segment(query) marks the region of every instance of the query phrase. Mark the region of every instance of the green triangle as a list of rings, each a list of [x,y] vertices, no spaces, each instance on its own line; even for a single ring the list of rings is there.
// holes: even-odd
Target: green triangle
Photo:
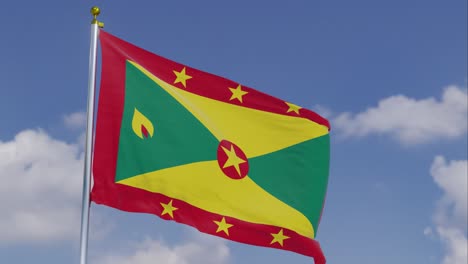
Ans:
[[[329,166],[329,135],[327,135],[312,139],[289,147],[269,154],[253,158],[249,160],[250,171],[249,172],[249,177],[260,186],[271,194],[302,213],[310,220],[316,232],[317,230],[325,197],[328,182]]]
[[[216,160],[218,141],[205,126],[200,123],[190,112],[162,88],[128,61],[126,65],[125,100],[119,142],[116,175],[116,182],[121,180],[144,173],[200,161]],[[141,138],[132,130],[132,121],[135,108],[148,119],[150,120],[154,128],[153,137]]]

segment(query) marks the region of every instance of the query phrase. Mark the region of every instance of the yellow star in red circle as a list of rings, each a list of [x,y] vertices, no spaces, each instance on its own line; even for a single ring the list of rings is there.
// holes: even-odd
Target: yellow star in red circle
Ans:
[[[173,71],[176,76],[176,81],[175,79],[174,84],[181,83],[182,83],[183,86],[186,87],[186,81],[192,78],[193,77],[186,74],[186,69],[185,67],[179,72],[175,71],[175,70]]]
[[[223,147],[222,148],[227,156],[228,158],[223,167],[224,168],[232,166],[234,166],[239,176],[241,175],[240,167],[239,165],[243,163],[247,162],[247,161],[237,156],[233,145],[231,145],[231,149],[229,150]]]

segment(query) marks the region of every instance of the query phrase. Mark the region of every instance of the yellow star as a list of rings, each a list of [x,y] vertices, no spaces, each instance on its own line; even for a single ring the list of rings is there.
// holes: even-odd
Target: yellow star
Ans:
[[[291,112],[295,112],[295,113],[299,114],[299,110],[303,108],[301,107],[291,103],[285,102],[288,105],[289,109],[287,111],[287,113]]]
[[[169,214],[171,218],[174,218],[173,213],[176,209],[177,210],[179,209],[175,207],[174,208],[172,204],[173,200],[170,201],[170,202],[166,204],[162,203],[160,203],[161,205],[164,209],[162,213],[161,212],[161,216],[166,215],[164,214]]]
[[[242,104],[243,102],[242,96],[243,96],[249,93],[247,92],[242,90],[242,89],[241,85],[238,85],[237,88],[229,88],[232,93],[232,94],[229,100],[238,99]]]
[[[216,233],[223,231],[228,237],[229,235],[229,227],[230,229],[233,225],[226,222],[225,217],[223,217],[221,221],[214,221],[214,222],[218,227],[216,231]]]
[[[186,74],[186,69],[185,67],[179,72],[175,71],[175,70],[173,71],[176,76],[176,81],[175,79],[174,84],[178,83],[182,83],[183,86],[186,87],[186,82],[187,80],[192,78],[193,77]]]
[[[273,244],[277,242],[278,243],[282,246],[283,246],[283,241],[290,238],[290,237],[284,235],[283,233],[283,229],[281,229],[278,234],[271,233],[271,234],[273,237],[273,239],[270,244]]]
[[[231,145],[231,149],[229,150],[223,147],[222,147],[225,153],[228,157],[228,158],[223,167],[224,168],[232,166],[234,166],[239,176],[241,175],[240,168],[239,164],[245,163],[247,161],[243,159],[239,157],[238,157],[234,149],[233,145]]]

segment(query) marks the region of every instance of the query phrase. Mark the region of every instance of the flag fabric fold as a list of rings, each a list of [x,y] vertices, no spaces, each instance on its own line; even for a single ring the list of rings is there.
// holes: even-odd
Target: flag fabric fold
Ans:
[[[153,214],[165,219],[193,226],[202,232],[243,243],[286,250],[313,257],[316,264],[325,264],[325,258],[315,238],[323,209],[328,180],[329,162],[329,121],[312,111],[253,89],[239,83],[169,60],[138,47],[101,30],[100,35],[102,64],[93,165],[94,184],[91,195],[92,201],[126,211]]]

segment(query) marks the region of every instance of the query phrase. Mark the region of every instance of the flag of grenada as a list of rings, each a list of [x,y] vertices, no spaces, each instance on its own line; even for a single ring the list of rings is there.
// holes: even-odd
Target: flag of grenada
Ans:
[[[203,232],[243,243],[287,250],[313,257],[318,264],[325,264],[325,259],[315,238],[323,207],[327,187],[329,166],[329,122],[318,114],[289,102],[284,101],[230,80],[177,63],[144,50],[101,30],[102,67],[93,166],[94,185],[91,193],[92,201],[126,211],[154,214],[166,220],[172,220],[192,226]]]

